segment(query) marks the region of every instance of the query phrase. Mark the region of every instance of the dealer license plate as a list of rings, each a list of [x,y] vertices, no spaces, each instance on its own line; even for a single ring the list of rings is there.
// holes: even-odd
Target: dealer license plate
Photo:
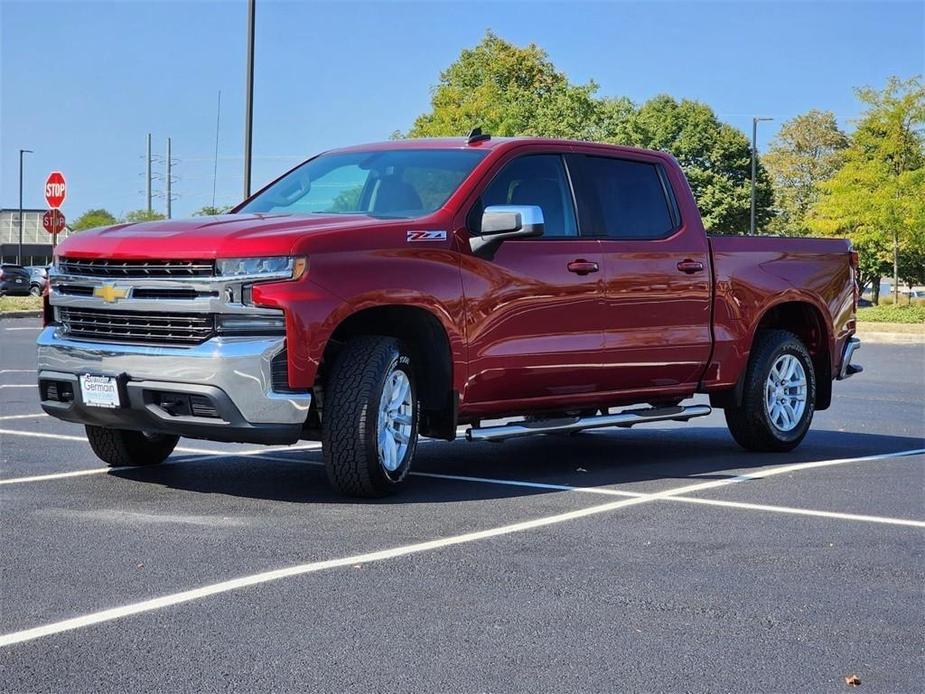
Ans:
[[[116,378],[112,377],[95,375],[81,375],[79,378],[83,405],[107,408],[116,408],[121,406]]]

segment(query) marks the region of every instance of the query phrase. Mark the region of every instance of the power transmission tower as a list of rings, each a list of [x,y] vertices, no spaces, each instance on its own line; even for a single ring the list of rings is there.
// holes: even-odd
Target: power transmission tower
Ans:
[[[166,190],[165,194],[166,206],[166,215],[167,219],[171,219],[172,211],[172,194],[171,190],[172,186],[172,175],[171,138],[167,137],[167,144],[165,166],[165,182]]]
[[[146,209],[149,215],[152,213],[152,138],[151,133],[148,133],[146,140]]]

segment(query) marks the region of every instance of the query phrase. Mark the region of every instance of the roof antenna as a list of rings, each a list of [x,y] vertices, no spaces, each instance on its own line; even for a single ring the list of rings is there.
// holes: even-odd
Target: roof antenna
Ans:
[[[467,138],[467,144],[471,145],[479,142],[491,140],[491,135],[487,133],[483,133],[480,127],[474,127],[470,132]]]

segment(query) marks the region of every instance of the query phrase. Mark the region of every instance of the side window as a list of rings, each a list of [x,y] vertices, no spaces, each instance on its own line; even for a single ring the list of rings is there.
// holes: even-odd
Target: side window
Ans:
[[[527,155],[511,161],[495,176],[480,198],[481,208],[493,205],[535,205],[541,207],[544,217],[544,237],[577,237],[577,226],[571,192],[562,160],[559,155]]]
[[[599,212],[598,229],[608,237],[625,239],[644,238],[661,238],[671,233],[675,226],[671,209],[656,165],[637,161],[589,156],[584,158],[583,181],[592,202]]]

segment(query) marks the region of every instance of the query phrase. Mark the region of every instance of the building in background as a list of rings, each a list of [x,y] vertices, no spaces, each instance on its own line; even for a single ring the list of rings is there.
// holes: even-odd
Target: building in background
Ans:
[[[41,224],[45,209],[24,209],[23,212],[22,265],[49,265],[52,260],[52,235],[46,232]],[[0,212],[0,253],[3,263],[17,263],[19,236],[19,210],[2,208]],[[58,235],[58,243],[67,237],[72,230],[66,226],[64,231]]]

